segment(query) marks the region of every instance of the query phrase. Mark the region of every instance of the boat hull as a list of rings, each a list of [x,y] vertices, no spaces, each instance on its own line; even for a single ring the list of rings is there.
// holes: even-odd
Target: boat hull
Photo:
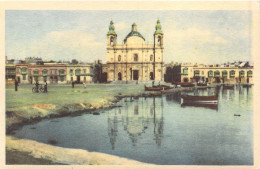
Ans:
[[[198,101],[196,102],[201,101],[201,102],[204,101],[204,102],[207,101],[217,101],[218,100],[218,96],[217,95],[211,96],[197,96],[185,95],[181,95],[181,98],[185,100],[194,101]]]

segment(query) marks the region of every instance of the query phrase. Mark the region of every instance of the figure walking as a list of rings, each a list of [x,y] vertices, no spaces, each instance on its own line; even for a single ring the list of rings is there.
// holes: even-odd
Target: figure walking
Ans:
[[[39,84],[38,79],[35,84],[36,88],[36,92],[39,93]]]
[[[44,93],[47,93],[47,81],[45,79],[44,88]]]
[[[15,91],[18,91],[18,82],[15,78]]]
[[[74,88],[74,81],[72,81],[72,88]]]
[[[85,89],[86,87],[86,82],[83,83],[84,87]]]
[[[152,87],[154,87],[154,80],[152,83]]]

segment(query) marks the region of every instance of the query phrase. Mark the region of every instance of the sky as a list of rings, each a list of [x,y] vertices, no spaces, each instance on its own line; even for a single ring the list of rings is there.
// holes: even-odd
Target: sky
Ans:
[[[45,60],[68,61],[75,59],[85,62],[92,62],[99,59],[106,63],[106,35],[108,31],[110,21],[113,20],[118,38],[117,43],[121,44],[124,39],[131,30],[131,25],[135,22],[137,25],[137,29],[149,43],[153,43],[153,37],[157,20],[159,17],[162,26],[162,30],[164,34],[164,60],[166,64],[172,61],[182,63],[186,62],[210,64],[238,61],[247,61],[254,62],[251,53],[251,38],[252,20],[250,11],[201,11],[189,10],[183,11],[179,10],[151,11],[147,10],[129,11],[125,10],[121,11],[84,11],[32,10],[7,10],[5,13],[5,47],[7,59],[23,59],[30,56],[41,57]]]

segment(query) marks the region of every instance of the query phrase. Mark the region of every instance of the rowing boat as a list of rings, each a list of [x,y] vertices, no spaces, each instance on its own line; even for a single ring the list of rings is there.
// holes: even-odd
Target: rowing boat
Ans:
[[[145,84],[145,91],[158,91],[167,90],[173,88],[173,87],[165,85],[155,86],[151,87],[147,87]]]
[[[181,97],[184,101],[185,102],[193,102],[208,103],[214,103],[218,102],[218,97],[217,95],[209,96],[199,96],[185,95],[181,95]]]

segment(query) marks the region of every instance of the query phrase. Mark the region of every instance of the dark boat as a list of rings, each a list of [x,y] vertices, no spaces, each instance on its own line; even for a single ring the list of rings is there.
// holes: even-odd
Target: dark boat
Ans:
[[[196,103],[193,102],[189,103],[182,103],[181,106],[184,107],[188,106],[195,107],[203,107],[217,110],[218,108],[218,104],[216,103]]]
[[[181,97],[184,101],[185,102],[199,102],[203,103],[202,102],[206,103],[207,101],[207,103],[211,102],[212,103],[217,103],[218,101],[218,97],[217,95],[209,96],[197,96],[185,95],[181,95]]]
[[[155,86],[151,87],[147,87],[145,84],[145,91],[156,91],[167,90],[173,88],[173,87],[165,85]]]
[[[181,87],[194,87],[195,85],[191,83],[187,83],[189,84],[181,84]]]
[[[234,85],[223,85],[223,89],[234,89]]]
[[[243,84],[243,88],[249,88],[253,85],[250,84]]]

